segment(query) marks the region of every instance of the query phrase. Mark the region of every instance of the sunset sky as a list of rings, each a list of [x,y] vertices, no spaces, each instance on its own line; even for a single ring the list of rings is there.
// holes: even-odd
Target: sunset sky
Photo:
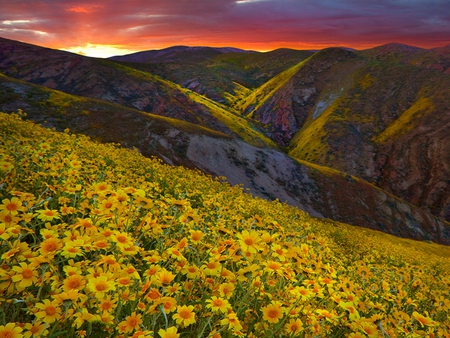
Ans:
[[[363,49],[391,42],[399,42],[425,48],[443,46],[450,43],[450,0],[155,0],[98,1],[50,0],[1,0],[0,5],[0,37],[12,39],[47,47],[66,50],[90,56],[102,57],[125,54],[137,51],[163,48],[175,45],[202,46],[228,46],[265,51],[283,47],[299,49],[319,49],[331,46],[342,46]]]

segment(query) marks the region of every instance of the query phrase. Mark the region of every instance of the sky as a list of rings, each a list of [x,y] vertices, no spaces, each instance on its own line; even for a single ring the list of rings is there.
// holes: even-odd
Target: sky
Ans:
[[[0,37],[21,41],[51,48],[65,50],[89,56],[104,57],[127,54],[138,51],[164,48],[177,45],[222,47],[229,46],[246,49],[265,51],[281,48],[306,49],[320,49],[332,46],[341,46],[359,49],[364,49],[392,42],[402,43],[424,48],[431,48],[450,44],[450,0],[122,0],[97,1],[93,0],[0,0]]]

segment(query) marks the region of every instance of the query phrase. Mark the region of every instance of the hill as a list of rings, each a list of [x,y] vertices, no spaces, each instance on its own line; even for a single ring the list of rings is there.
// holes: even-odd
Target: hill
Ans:
[[[287,202],[316,216],[329,218],[358,226],[363,226],[404,237],[450,244],[450,225],[435,217],[387,193],[364,181],[350,175],[306,162],[300,162],[277,150],[256,147],[222,133],[187,122],[155,115],[98,100],[75,96],[6,77],[0,75],[0,101],[4,107],[13,112],[22,107],[27,113],[27,117],[42,124],[62,131],[68,128],[73,132],[86,134],[100,141],[119,143],[126,147],[139,149],[142,154],[148,157],[156,156],[173,165],[181,165],[192,169],[196,168],[216,177],[225,177],[228,182],[234,185],[243,185],[253,194],[267,199]]]
[[[260,129],[294,158],[339,170],[363,179],[441,218],[450,219],[450,159],[448,155],[450,147],[450,136],[446,131],[449,124],[450,99],[448,93],[450,82],[448,75],[449,60],[446,53],[447,47],[428,50],[396,44],[390,44],[365,51],[358,52],[335,48],[320,51],[293,67],[279,74],[247,95],[240,108],[241,113],[260,123]]]
[[[156,51],[146,51],[119,57],[114,57],[110,60],[121,61],[121,64],[160,76],[227,106],[233,108],[250,91],[262,85],[276,75],[310,56],[314,52],[285,49],[280,49],[265,53],[246,51],[238,51],[229,48],[223,49],[200,47],[174,47]]]
[[[238,187],[232,187],[196,171],[166,165],[114,144],[97,144],[82,136],[55,132],[21,120],[17,115],[0,114],[0,173],[3,182],[0,187],[0,241],[0,277],[3,314],[0,327],[2,334],[38,334],[44,337],[60,336],[73,337],[82,335],[95,337],[126,336],[202,336],[219,337],[252,336],[259,337],[322,336],[335,337],[429,335],[444,337],[450,334],[448,279],[450,270],[449,247],[397,238],[381,233],[327,220],[314,219],[298,209],[279,202],[270,202],[247,195]]]
[[[256,131],[248,121],[230,112],[223,107],[210,100],[176,84],[152,74],[144,72],[110,61],[85,57],[73,54],[49,49],[0,38],[0,70],[4,75],[75,95],[98,99],[158,115],[179,119],[242,138],[251,144],[262,146],[267,145],[276,146],[270,139]]]
[[[315,215],[411,238],[448,242],[448,223],[436,217],[446,218],[449,201],[447,139],[445,131],[448,87],[446,47],[428,50],[393,44],[362,52],[330,47],[317,53],[284,49],[263,53],[201,47],[179,47],[129,56],[142,58],[141,62],[126,62],[88,58],[0,38],[0,108],[8,112],[25,110],[30,118],[51,127],[81,132],[103,141],[120,143],[127,147],[134,147],[147,156],[157,156],[168,163],[198,169],[215,176],[224,176],[232,184],[241,184],[257,196],[289,203]],[[202,83],[223,96],[224,104],[191,86],[183,87],[183,81],[192,80],[197,71]],[[404,77],[407,87],[398,87]]]

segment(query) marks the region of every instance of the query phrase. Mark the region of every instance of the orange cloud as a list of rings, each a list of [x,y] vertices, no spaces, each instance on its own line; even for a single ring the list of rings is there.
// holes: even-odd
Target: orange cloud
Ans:
[[[82,13],[86,13],[87,14],[92,13],[96,11],[103,6],[97,5],[88,5],[86,6],[78,6],[72,7],[67,9],[68,12]]]

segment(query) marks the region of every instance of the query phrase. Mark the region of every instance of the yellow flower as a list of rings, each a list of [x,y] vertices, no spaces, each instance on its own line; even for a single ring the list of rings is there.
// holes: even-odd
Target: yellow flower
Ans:
[[[360,319],[360,317],[359,313],[352,302],[345,302],[341,301],[340,303],[339,301],[339,306],[341,306],[341,307],[349,312],[349,316],[350,320],[356,320]]]
[[[75,257],[83,255],[83,251],[81,248],[85,245],[84,240],[80,239],[77,239],[77,240],[66,242],[65,245],[62,250],[61,255],[62,255],[67,258],[75,258]]]
[[[74,225],[74,229],[76,229],[80,228],[80,231],[84,231],[87,233],[92,233],[96,232],[97,228],[94,225],[91,219],[86,219],[78,218],[78,222]]]
[[[38,219],[42,220],[43,221],[51,221],[54,219],[59,219],[60,217],[59,212],[56,210],[45,209],[43,210],[37,210]]]
[[[287,250],[280,245],[279,244],[275,244],[272,248],[272,254],[273,256],[278,258],[281,261],[285,261],[286,259],[286,255],[288,252]]]
[[[122,332],[126,332],[126,333],[134,331],[139,329],[140,324],[142,324],[142,315],[140,314],[136,314],[136,312],[132,312],[132,314],[126,317],[125,320],[120,323],[119,326],[120,327]]]
[[[309,298],[313,295],[311,290],[304,287],[305,286],[298,287],[300,286],[297,286],[289,292],[295,296],[300,298],[301,300],[305,300]]]
[[[107,324],[113,325],[114,323],[115,318],[113,314],[109,313],[109,312],[104,311],[100,314],[98,315],[101,322]]]
[[[196,279],[200,277],[201,275],[201,270],[195,265],[187,265],[183,267],[184,268],[180,271],[184,274],[190,279]]]
[[[201,267],[206,276],[219,276],[222,266],[220,263],[220,262],[212,260],[213,261],[210,261]]]
[[[55,238],[49,238],[45,240],[40,244],[40,252],[44,257],[47,256],[52,256],[56,254],[58,250],[62,247],[62,245],[59,239]]]
[[[11,269],[16,273],[11,278],[14,283],[16,283],[16,287],[20,290],[24,290],[25,288],[30,286],[37,282],[38,278],[38,273],[35,265],[23,263],[18,264],[21,266],[15,266]]]
[[[271,276],[274,272],[275,273],[281,276],[283,275],[283,265],[279,262],[271,260],[267,261],[269,262],[264,263],[266,267],[264,270],[267,271]]]
[[[291,319],[285,326],[286,331],[288,332],[290,336],[293,335],[295,336],[296,335],[300,333],[300,332],[303,328],[303,324],[301,320],[297,318],[298,319]]]
[[[33,324],[31,323],[27,323],[24,325],[25,331],[23,336],[24,338],[39,337],[43,337],[47,335],[48,334],[48,330],[46,328],[49,324],[37,322]]]
[[[176,294],[180,291],[180,287],[181,288],[179,283],[174,283],[166,287],[166,293],[170,295],[175,294]]]
[[[230,298],[233,293],[233,292],[235,289],[235,285],[231,283],[224,283],[219,285],[219,292],[220,296],[228,298]]]
[[[132,283],[132,281],[130,277],[128,276],[124,276],[126,277],[121,277],[117,279],[117,283],[119,287],[129,287]]]
[[[103,299],[101,299],[99,300],[100,304],[99,303],[98,307],[102,312],[109,312],[115,309],[117,305],[116,303],[116,299],[112,299],[110,295]]]
[[[156,276],[159,282],[163,285],[167,285],[171,283],[175,277],[175,276],[172,272],[168,271],[164,268],[159,271],[158,272]]]
[[[12,170],[14,168],[14,164],[9,162],[3,161],[5,160],[0,160],[0,170],[3,171],[7,172],[8,171]]]
[[[180,336],[181,335],[177,333],[177,328],[172,326],[165,330],[164,329],[160,329],[158,332],[159,336],[162,338],[179,338]]]
[[[105,194],[109,192],[110,192],[111,188],[112,188],[111,185],[105,182],[100,182],[98,183],[97,183],[92,186],[92,190],[96,193],[101,193]]]
[[[255,253],[262,248],[257,244],[261,241],[261,239],[259,233],[255,231],[249,231],[245,230],[238,234],[236,236],[243,252],[246,252]]]
[[[278,322],[283,316],[283,309],[280,302],[274,301],[274,302],[262,308],[263,315],[263,319],[269,322],[274,324]]]
[[[173,315],[173,317],[178,325],[188,326],[196,322],[195,315],[193,311],[194,307],[190,305],[191,306],[178,306],[177,309],[177,313]]]
[[[159,300],[163,308],[165,313],[169,313],[175,311],[176,309],[177,302],[175,298],[169,297],[163,297]]]
[[[418,321],[421,325],[422,326],[434,326],[438,325],[438,322],[432,320],[431,318],[418,313],[419,312],[414,311],[412,314],[412,317]]]
[[[117,199],[113,196],[111,196],[106,199],[102,200],[99,206],[100,213],[107,214],[117,209],[120,205],[120,204]]]
[[[149,301],[153,301],[158,300],[161,296],[161,295],[157,288],[153,288],[149,290],[145,296],[145,298]]]
[[[92,279],[88,282],[88,288],[94,293],[95,297],[99,298],[103,298],[106,292],[110,291],[111,290],[115,290],[115,286],[114,282],[110,280],[105,276],[99,276],[99,277]]]
[[[73,302],[79,299],[86,300],[88,297],[84,294],[78,292],[78,290],[71,290],[69,291],[56,294],[53,296],[54,300],[60,303],[67,301],[71,301]]]
[[[129,247],[134,245],[135,241],[133,238],[128,235],[128,233],[123,232],[115,231],[113,236],[111,237],[114,242],[116,242],[119,247],[123,249],[125,247]]]
[[[16,197],[12,197],[11,199],[4,199],[2,200],[2,204],[0,204],[0,210],[4,210],[8,212],[13,215],[16,215],[19,211],[23,211],[25,209],[22,205],[22,201],[20,199]]]
[[[23,337],[22,333],[20,333],[24,330],[19,326],[18,326],[14,323],[8,323],[8,324],[0,326],[0,337],[3,338],[19,338]]]
[[[243,327],[242,326],[235,312],[230,312],[225,318],[220,321],[220,324],[224,326],[226,326],[234,330],[238,330],[236,331],[242,330]]]
[[[332,321],[338,317],[336,313],[334,312],[335,311],[331,312],[325,309],[319,309],[315,311],[322,317],[326,318],[324,319],[331,322]]]
[[[374,323],[366,321],[362,321],[359,325],[360,330],[362,331],[371,338],[374,337],[374,338],[379,336],[377,327]]]
[[[230,309],[231,309],[231,305],[229,303],[226,299],[219,298],[215,296],[214,295],[211,299],[207,299],[206,302],[207,303],[206,308],[210,309],[214,312],[218,312],[227,313],[229,308]]]
[[[172,248],[167,249],[167,251],[171,256],[173,258],[179,261],[184,261],[185,259],[185,258],[181,252],[176,248],[174,247],[170,247]]]
[[[7,231],[7,225],[4,223],[0,223],[0,240],[4,240],[4,241],[8,240],[11,236],[10,235]]]
[[[204,233],[202,231],[196,230],[190,230],[190,240],[196,244],[200,242],[204,236]]]
[[[77,274],[73,274],[66,278],[63,283],[63,290],[67,292],[67,291],[74,290],[81,290],[85,286],[86,282],[83,276]]]
[[[89,312],[86,308],[82,308],[78,310],[73,316],[75,318],[73,321],[75,325],[76,328],[80,328],[83,324],[84,322],[89,321],[87,322],[92,322],[97,319],[97,317]]]
[[[0,212],[0,223],[3,223],[3,225],[7,225],[10,226],[14,224],[18,224],[18,222],[22,219],[16,215],[12,214],[7,210],[3,210],[1,211]]]
[[[45,299],[42,303],[37,303],[35,306],[39,311],[35,313],[36,318],[37,318],[43,322],[46,323],[50,324],[61,318],[61,310],[59,306],[56,302]]]
[[[347,337],[350,338],[366,338],[366,336],[361,333],[357,332],[353,332],[355,333],[349,333],[351,334]]]

